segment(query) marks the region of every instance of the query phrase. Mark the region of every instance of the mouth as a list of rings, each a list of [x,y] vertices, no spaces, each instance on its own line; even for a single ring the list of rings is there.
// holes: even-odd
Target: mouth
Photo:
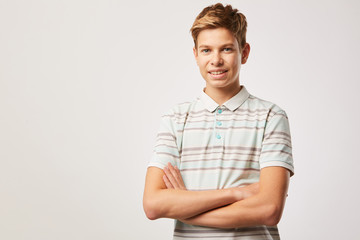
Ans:
[[[227,75],[228,70],[218,69],[220,70],[214,70],[207,72],[210,74],[211,78],[219,80],[225,79]]]
[[[210,71],[208,72],[212,75],[220,75],[225,73],[229,70],[218,70],[216,71]]]

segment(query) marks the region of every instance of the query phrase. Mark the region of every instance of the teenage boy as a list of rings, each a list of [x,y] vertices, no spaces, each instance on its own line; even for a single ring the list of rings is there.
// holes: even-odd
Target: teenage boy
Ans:
[[[240,85],[239,78],[241,64],[245,64],[249,55],[250,47],[246,40],[246,32],[247,24],[245,16],[229,5],[215,4],[204,9],[197,17],[191,29],[195,45],[193,51],[201,74],[207,84],[200,96],[195,101],[177,105],[162,117],[161,125],[157,138],[153,157],[148,166],[143,202],[146,215],[149,219],[166,218],[176,219],[173,239],[280,239],[276,225],[280,220],[286,199],[289,179],[294,172],[288,119],[285,112],[275,104],[260,99],[248,93],[245,87]]]

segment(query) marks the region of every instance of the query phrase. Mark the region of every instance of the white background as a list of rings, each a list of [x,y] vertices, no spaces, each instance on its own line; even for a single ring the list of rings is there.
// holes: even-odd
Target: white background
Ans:
[[[142,208],[142,196],[147,162],[150,158],[161,114],[177,103],[193,100],[203,88],[204,82],[198,72],[192,53],[193,44],[189,30],[197,14],[214,1],[181,1],[61,0],[0,0],[0,240],[99,239],[171,239],[173,222],[167,219],[151,221],[146,218]],[[248,41],[251,46],[250,60],[242,68],[240,80],[253,95],[273,102],[285,109],[289,117],[292,135],[295,175],[291,180],[288,199],[279,228],[283,239],[359,239],[358,222],[360,197],[358,188],[360,116],[359,78],[360,46],[360,5],[358,1],[343,0],[331,1],[278,0],[272,1],[227,1],[246,15],[248,20]]]

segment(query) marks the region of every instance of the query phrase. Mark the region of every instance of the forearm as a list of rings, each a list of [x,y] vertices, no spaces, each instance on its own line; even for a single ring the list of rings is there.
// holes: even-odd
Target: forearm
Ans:
[[[155,219],[164,217],[166,218],[183,219],[192,217],[213,209],[233,203],[238,200],[231,189],[226,189],[206,191],[193,191],[170,189],[160,189],[153,192],[148,195],[144,195],[144,208],[147,216],[151,219]]]
[[[221,228],[232,228],[245,227],[259,225],[276,225],[280,219],[281,213],[275,204],[273,205],[269,203],[265,203],[261,198],[255,195],[256,196],[240,201],[236,202],[230,205],[215,209],[207,212],[181,221],[188,224],[212,227]]]
[[[285,203],[287,192],[289,177],[289,171],[280,167],[269,167],[261,170],[260,183],[260,188],[258,193],[250,197],[227,206],[209,211],[199,215],[182,221],[189,224],[213,227],[222,228],[233,228],[260,225],[265,225],[272,226],[277,224],[280,220]]]

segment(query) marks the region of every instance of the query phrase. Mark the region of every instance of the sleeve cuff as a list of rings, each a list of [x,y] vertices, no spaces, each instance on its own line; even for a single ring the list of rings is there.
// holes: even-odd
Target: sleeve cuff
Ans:
[[[294,174],[294,169],[293,165],[283,161],[275,160],[269,160],[271,161],[267,161],[262,163],[261,162],[260,169],[267,167],[274,167],[278,166],[279,167],[283,167],[289,170],[290,172],[290,176],[291,178]]]

